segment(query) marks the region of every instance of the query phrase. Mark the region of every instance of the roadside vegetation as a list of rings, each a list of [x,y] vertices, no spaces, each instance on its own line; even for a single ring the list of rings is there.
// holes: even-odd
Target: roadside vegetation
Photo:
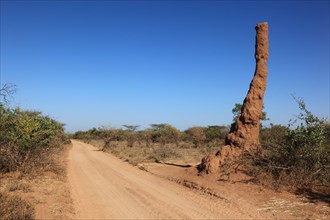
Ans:
[[[35,217],[33,204],[19,197],[16,192],[21,191],[26,192],[29,187],[27,182],[38,177],[47,172],[53,173],[60,176],[64,171],[64,167],[58,163],[58,156],[63,150],[64,143],[68,143],[69,140],[64,132],[64,125],[48,116],[44,116],[41,112],[24,110],[10,107],[10,99],[15,90],[15,86],[7,84],[1,87],[0,92],[1,99],[0,106],[0,180],[0,213],[1,219],[30,219]]]
[[[192,163],[196,165],[202,156],[213,150],[217,150],[224,142],[226,134],[229,130],[228,126],[193,127],[183,132],[168,124],[152,124],[149,128],[142,130],[132,130],[124,126],[125,129],[119,129],[103,127],[99,128],[100,129],[93,128],[87,131],[79,131],[72,135],[72,138],[79,139],[97,146],[100,150],[111,153],[134,165],[144,162],[158,162],[163,163],[175,161],[179,161],[182,164]],[[132,127],[133,125],[128,126]]]
[[[294,98],[299,106],[300,112],[298,116],[290,121],[288,126],[276,125],[272,125],[268,128],[264,128],[261,133],[261,137],[262,149],[256,157],[250,157],[251,170],[254,176],[257,176],[258,181],[262,182],[266,180],[271,180],[272,186],[278,188],[283,185],[290,188],[309,191],[314,190],[321,191],[330,194],[330,123],[324,119],[320,119],[307,109],[305,102],[301,99]]]
[[[249,176],[256,182],[277,189],[284,188],[321,191],[330,194],[330,188],[329,184],[330,176],[330,123],[313,115],[307,108],[303,100],[295,98],[301,111],[297,118],[290,121],[288,125],[279,125],[261,126],[260,135],[261,147],[259,151],[244,155],[235,170],[223,168],[223,172],[229,177],[231,172],[236,172],[240,171]],[[91,129],[87,131],[79,131],[71,136],[75,139],[79,139],[98,147],[102,151],[109,152],[122,159],[134,165],[146,162],[152,162],[194,166],[198,164],[203,156],[212,151],[217,151],[223,145],[230,126],[213,125],[204,127],[200,126],[192,127],[184,131],[180,131],[171,125],[164,123],[162,124],[151,124],[149,128],[138,130],[139,125],[124,125],[122,129],[104,127]],[[232,111],[235,118],[240,112],[241,105],[236,104]],[[262,121],[269,120],[266,116],[266,112],[263,112]]]
[[[18,108],[13,109],[7,108],[0,104],[0,111],[1,115],[0,124],[0,145],[1,149],[0,154],[0,171],[3,173],[7,172],[20,171],[25,174],[41,171],[40,168],[44,169],[54,169],[54,165],[51,156],[56,151],[60,150],[61,144],[66,141],[66,137],[64,133],[63,125],[47,116],[43,116],[40,112],[30,111],[25,111]]]

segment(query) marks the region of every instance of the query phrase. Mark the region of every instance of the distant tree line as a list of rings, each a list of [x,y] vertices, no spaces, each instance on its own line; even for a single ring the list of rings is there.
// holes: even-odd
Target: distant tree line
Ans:
[[[73,134],[71,138],[85,140],[87,142],[94,139],[105,139],[105,147],[109,147],[112,141],[126,141],[128,147],[133,147],[133,145],[137,143],[149,146],[156,143],[162,145],[171,144],[175,144],[176,147],[180,147],[183,143],[191,143],[195,147],[200,147],[211,142],[223,143],[229,130],[229,126],[221,126],[217,125],[201,127],[201,126],[192,127],[184,131],[181,131],[168,123],[163,123],[159,124],[151,124],[150,127],[143,130],[138,130],[139,125],[123,125],[123,129],[109,128],[104,126],[99,128],[93,128],[86,131],[78,131]]]

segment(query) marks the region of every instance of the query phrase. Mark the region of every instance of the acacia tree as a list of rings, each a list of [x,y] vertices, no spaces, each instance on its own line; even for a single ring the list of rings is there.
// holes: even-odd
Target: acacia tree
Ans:
[[[152,135],[151,133],[151,138],[152,142],[160,142],[161,144],[165,144],[165,141],[163,137],[162,139],[162,134],[161,136],[162,131],[166,125],[166,123],[162,123],[160,124],[153,124],[149,125],[151,126]]]
[[[128,130],[134,132],[138,131],[136,130],[141,126],[139,125],[123,125],[123,127],[124,127]]]
[[[104,138],[104,145],[102,149],[101,149],[103,152],[106,148],[111,146],[111,142],[117,140],[118,135],[118,131],[117,130],[107,126],[101,126],[99,129],[102,137]]]
[[[137,138],[137,134],[136,131],[140,125],[124,125],[122,126],[126,128],[126,130],[125,134],[127,143],[127,147],[133,147],[135,142],[136,142]]]
[[[151,129],[152,133],[151,138],[153,142],[158,142],[164,145],[167,143],[173,143],[173,142],[177,145],[175,146],[179,146],[179,142],[181,134],[181,133],[179,130],[172,126],[168,124],[164,123],[160,124],[151,124]]]
[[[179,146],[179,141],[181,136],[181,132],[177,129],[174,127],[170,125],[167,125],[163,128],[162,133],[163,137],[164,135],[165,141],[165,142],[170,143],[175,143],[178,148]]]

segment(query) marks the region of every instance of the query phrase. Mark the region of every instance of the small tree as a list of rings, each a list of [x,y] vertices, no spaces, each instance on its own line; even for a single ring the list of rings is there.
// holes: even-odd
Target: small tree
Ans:
[[[141,139],[145,141],[147,147],[150,147],[150,145],[152,141],[153,130],[149,128],[147,129],[146,129],[142,131],[141,130],[139,134],[141,138]]]
[[[226,136],[229,131],[229,128],[225,126],[224,126],[212,125],[214,126],[209,126],[206,128],[205,129],[205,133],[207,142],[210,142],[214,140],[219,140],[223,139],[224,140]]]
[[[195,146],[195,147],[199,147],[203,144],[204,144],[206,140],[205,127],[192,127],[188,129],[184,132],[186,133],[189,140],[192,141]]]
[[[282,125],[275,125],[271,123],[270,126],[271,127],[266,127],[261,129],[260,138],[261,146],[264,148],[262,149],[274,151],[278,149],[279,151],[285,145],[287,130],[288,130],[287,127],[286,127]]]
[[[57,148],[65,141],[66,137],[64,133],[64,128],[62,124],[46,116],[42,116],[40,112],[23,111],[19,109],[7,109],[0,105],[0,170],[13,171],[19,168],[24,169],[25,164],[31,163],[31,160],[35,164],[43,162],[41,159],[43,155],[49,154],[53,148]]]
[[[8,104],[10,99],[12,99],[14,94],[15,94],[16,90],[16,85],[8,83],[5,83],[7,84],[2,85],[0,89],[0,105],[6,105]]]
[[[179,146],[179,142],[181,134],[181,132],[177,129],[174,127],[170,125],[166,125],[162,130],[162,135],[165,140],[166,143],[175,143],[178,148]]]
[[[260,160],[252,161],[262,170],[267,173],[271,173],[277,186],[279,183],[305,189],[311,189],[314,185],[323,186],[327,186],[329,191],[330,167],[330,147],[327,141],[328,128],[329,124],[315,116],[307,109],[303,99],[294,97],[300,109],[300,114],[295,119],[290,121],[288,127],[278,126],[273,126],[269,129],[265,129],[262,133],[262,143],[263,149],[267,151]]]
[[[91,128],[93,129],[90,129],[86,132],[91,135],[89,136],[94,139],[96,139],[100,138],[101,132],[100,130],[96,128]]]
[[[127,146],[129,147],[133,147],[135,142],[136,142],[138,135],[137,136],[136,131],[139,126],[140,125],[123,125],[123,127],[125,127],[127,129],[125,133],[126,140],[127,142]]]
[[[118,138],[118,133],[119,133],[117,129],[112,128],[108,126],[101,126],[99,129],[100,133],[101,131],[101,136],[104,140],[104,145],[102,149],[100,150],[104,151],[107,148],[111,146],[111,142],[116,141]]]
[[[151,136],[153,142],[158,142],[164,145],[167,143],[172,143],[174,142],[178,147],[181,134],[181,133],[179,130],[172,126],[168,124],[164,123],[160,124],[151,124],[152,136],[152,138]]]
[[[286,166],[292,168],[294,175],[301,175],[302,177],[299,184],[304,187],[308,187],[316,180],[322,182],[329,180],[330,156],[330,151],[329,146],[324,145],[326,138],[326,130],[325,121],[320,119],[312,114],[307,108],[303,99],[294,97],[295,100],[298,104],[301,111],[295,120],[291,120],[288,126],[288,129],[285,148],[283,152],[286,159]],[[292,129],[297,123],[299,125]]]
[[[9,100],[15,91],[15,86],[11,84],[5,84],[0,90],[0,96],[1,100],[0,105],[0,172],[14,171],[18,169],[24,172],[29,171],[31,167],[38,165],[41,167],[51,159],[49,156],[53,150],[58,149],[67,138],[64,132],[64,125],[47,116],[43,116],[40,112],[28,111],[23,111],[18,108],[13,109],[9,107]]]
[[[165,144],[165,140],[162,135],[162,131],[165,127],[168,124],[164,123],[160,123],[162,124],[153,124],[149,125],[151,126],[152,135],[151,133],[151,138],[152,142],[158,142],[164,145]]]
[[[124,127],[128,130],[134,132],[138,131],[136,130],[141,126],[139,125],[123,125],[123,127]]]

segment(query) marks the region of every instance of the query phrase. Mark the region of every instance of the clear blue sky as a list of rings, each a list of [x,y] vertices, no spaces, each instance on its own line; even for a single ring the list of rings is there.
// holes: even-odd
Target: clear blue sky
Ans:
[[[254,52],[255,36],[255,25],[259,22],[269,21],[270,48],[268,85],[265,96],[265,109],[272,123],[285,125],[300,111],[290,94],[304,98],[308,108],[318,116],[329,118],[329,1],[69,1],[1,1],[1,83],[15,83],[17,87],[14,104],[28,110],[38,110],[66,124],[67,131],[83,130],[104,125],[119,127],[124,124],[134,124],[146,126],[152,123],[169,123],[180,129],[185,129],[191,126],[200,125],[230,124],[232,120],[231,110],[235,103],[241,103],[247,93],[255,68]]]

